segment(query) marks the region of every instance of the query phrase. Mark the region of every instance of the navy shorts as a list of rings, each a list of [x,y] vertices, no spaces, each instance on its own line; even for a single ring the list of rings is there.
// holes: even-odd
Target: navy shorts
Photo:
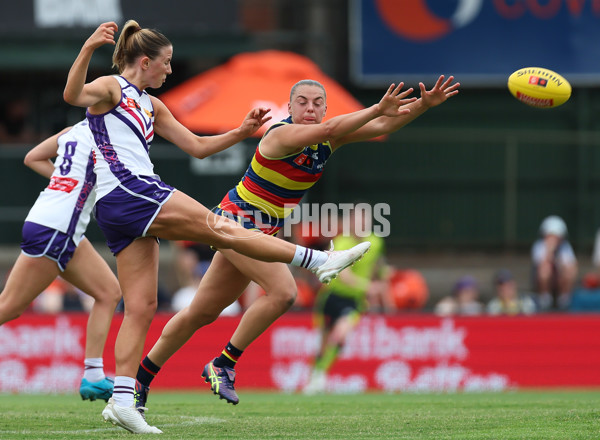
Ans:
[[[320,297],[316,305],[316,311],[323,319],[326,328],[330,328],[342,317],[351,314],[360,314],[360,306],[355,299],[339,295],[332,291],[331,290],[328,294]]]
[[[22,238],[21,247],[23,254],[32,257],[46,257],[57,262],[60,271],[64,271],[68,263],[72,258],[77,246],[70,235],[32,222],[25,222],[22,229]]]
[[[97,201],[94,209],[96,220],[106,239],[108,247],[115,255],[138,238],[147,236],[147,231],[165,203],[169,200],[175,189],[162,181],[153,177],[143,176],[134,176],[122,182],[112,191]]]

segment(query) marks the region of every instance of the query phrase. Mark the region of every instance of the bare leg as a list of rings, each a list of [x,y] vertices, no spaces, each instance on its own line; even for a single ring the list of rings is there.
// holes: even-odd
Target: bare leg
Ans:
[[[256,299],[245,312],[231,339],[231,343],[240,350],[244,350],[272,324],[281,316],[290,309],[294,302],[297,294],[297,288],[296,283],[287,265],[280,263],[269,263],[256,261],[230,250],[226,250],[222,252],[231,263],[235,265],[243,274],[261,286],[265,294]]]
[[[537,271],[538,293],[552,293],[552,288],[553,264],[550,262],[541,262],[538,266]]]
[[[242,254],[258,260],[265,261],[290,263],[294,256],[297,245],[259,232],[247,230],[235,222],[221,216],[215,215],[197,201],[180,191],[176,191],[165,204],[149,229],[148,233],[169,240],[187,240],[200,242],[213,246],[218,249],[232,249]]]
[[[566,265],[562,265],[559,269],[559,294],[567,295],[573,292],[573,290],[577,275],[577,266],[573,264]]]
[[[125,310],[123,320],[116,339],[115,349],[116,375],[135,378],[143,352],[144,342],[157,306],[158,262],[158,256],[159,248],[155,238],[149,237],[135,240],[117,255],[117,265],[120,283],[123,294]]]
[[[161,367],[199,328],[212,322],[217,318],[222,310],[238,298],[251,279],[256,282],[265,290],[266,294],[255,301],[245,313],[231,340],[237,348],[244,350],[278,318],[290,308],[294,301],[296,293],[296,284],[287,266],[281,263],[268,263],[256,261],[230,250],[225,250],[215,255],[209,269],[201,281],[197,292],[191,304],[176,314],[166,325],[160,338],[148,354],[153,363]]]
[[[117,279],[106,262],[93,247],[85,237],[80,243],[66,269],[62,275],[64,279],[95,299],[94,303],[89,315],[87,326],[85,354],[85,358],[103,358],[104,347],[116,306],[121,298],[121,291]]]
[[[165,326],[159,339],[147,355],[157,366],[162,366],[178,349],[182,347],[199,328],[212,322],[218,317],[222,310],[238,298],[250,281],[218,251],[213,258],[211,265],[201,281],[197,291],[190,305],[173,316]]]
[[[32,302],[60,273],[59,269],[56,262],[45,257],[30,257],[21,253],[14,265],[10,273],[4,289],[0,295],[0,325],[17,318],[23,313]]]

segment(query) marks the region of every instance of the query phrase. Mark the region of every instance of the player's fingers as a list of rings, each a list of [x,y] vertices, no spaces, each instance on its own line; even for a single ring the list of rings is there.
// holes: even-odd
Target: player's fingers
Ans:
[[[443,90],[444,89],[448,88],[454,79],[453,75],[452,77],[451,75],[444,83],[442,86]]]
[[[397,87],[396,86],[392,93],[392,97],[393,95],[394,97],[398,95],[404,86],[404,83],[402,82],[400,82]]]
[[[402,99],[411,94],[414,90],[411,86],[411,88],[407,89],[399,94],[398,97]],[[417,99],[415,98],[414,98],[415,100]]]
[[[453,84],[445,89],[446,92],[451,92],[456,90],[460,87],[460,83],[456,82],[458,83]]]
[[[434,88],[439,88],[443,84],[445,77],[444,75],[440,75],[440,76],[437,81]]]

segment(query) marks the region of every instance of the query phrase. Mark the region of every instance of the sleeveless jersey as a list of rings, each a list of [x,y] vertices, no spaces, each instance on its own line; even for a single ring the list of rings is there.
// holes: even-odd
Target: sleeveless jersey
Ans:
[[[133,176],[146,176],[159,177],[154,174],[153,165],[149,156],[149,151],[154,135],[154,111],[150,97],[145,91],[141,91],[121,76],[115,76],[121,86],[122,94],[120,102],[111,110],[103,114],[98,115],[86,114],[94,139],[95,171],[98,177],[97,182],[97,198],[99,199],[109,193],[122,182]]]
[[[272,234],[276,232],[282,227],[283,223],[308,190],[318,181],[322,174],[325,164],[332,152],[330,142],[326,142],[304,147],[301,151],[282,158],[269,158],[260,153],[260,141],[249,167],[236,187],[230,190],[218,207],[239,217],[245,218],[252,222],[263,232]],[[288,118],[272,125],[263,137],[272,130],[278,127],[292,123],[290,116]]]
[[[90,220],[91,211],[95,201],[95,188],[96,176],[93,171],[93,158],[92,153],[93,139],[88,126],[88,122],[84,120],[65,133],[58,137],[58,155],[54,162],[54,171],[51,177],[49,185],[41,192],[25,220],[31,222],[60,231],[71,236],[75,244],[79,244]]]

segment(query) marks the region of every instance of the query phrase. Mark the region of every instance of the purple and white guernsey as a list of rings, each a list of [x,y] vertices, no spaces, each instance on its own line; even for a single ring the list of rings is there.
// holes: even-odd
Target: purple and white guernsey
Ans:
[[[58,155],[54,163],[55,168],[49,184],[40,194],[28,214],[25,221],[35,223],[64,233],[72,237],[74,242],[78,245],[90,220],[91,211],[95,201],[95,190],[96,176],[93,171],[93,162],[92,147],[94,142],[86,119],[73,127],[67,132],[58,137]]]
[[[154,135],[154,110],[150,97],[145,91],[141,91],[135,86],[122,77],[114,75],[121,87],[122,95],[120,102],[111,110],[101,115],[86,114],[95,143],[93,150],[95,155],[96,162],[94,170],[98,176],[97,187],[97,198],[100,199],[133,176],[146,176],[158,178],[154,173],[153,166],[149,156],[149,151]]]

